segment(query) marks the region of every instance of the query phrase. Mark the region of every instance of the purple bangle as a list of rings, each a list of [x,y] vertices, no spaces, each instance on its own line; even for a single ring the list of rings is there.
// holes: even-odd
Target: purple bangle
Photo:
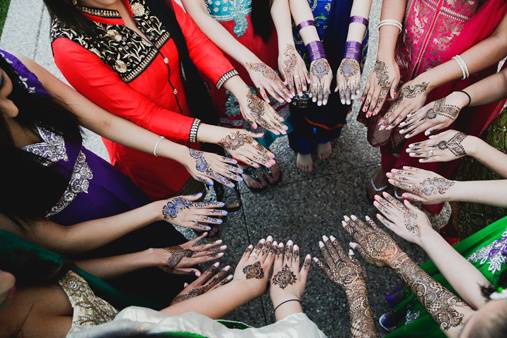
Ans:
[[[360,42],[354,41],[348,41],[347,40],[345,49],[344,58],[349,59],[353,59],[359,61],[362,59],[362,45]]]
[[[350,23],[359,23],[365,25],[367,28],[368,26],[368,19],[360,16],[351,16],[350,19]]]
[[[308,20],[304,21],[300,23],[296,26],[297,30],[299,31],[304,28],[310,26],[314,26],[314,20]]]
[[[326,58],[326,56],[324,48],[322,43],[319,39],[319,41],[314,41],[306,45],[307,50],[310,61],[314,61],[320,59]]]

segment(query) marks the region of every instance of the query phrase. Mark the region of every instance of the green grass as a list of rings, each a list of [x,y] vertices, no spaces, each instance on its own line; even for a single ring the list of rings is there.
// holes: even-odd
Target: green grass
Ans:
[[[10,0],[0,0],[0,38],[2,33],[2,32],[5,21],[7,14],[10,2]]]

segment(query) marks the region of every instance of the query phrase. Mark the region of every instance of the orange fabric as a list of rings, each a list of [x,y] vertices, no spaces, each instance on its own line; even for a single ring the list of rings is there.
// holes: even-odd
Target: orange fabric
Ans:
[[[168,40],[160,49],[160,53],[141,74],[129,83],[123,82],[116,72],[107,65],[96,55],[71,40],[64,38],[57,38],[52,44],[55,63],[68,81],[77,91],[106,110],[155,133],[184,144],[188,140],[191,126],[194,120],[188,106],[184,88],[177,49],[172,39]],[[159,199],[174,195],[182,189],[190,177],[185,168],[177,162],[137,151],[104,139],[113,164],[131,179],[153,199]],[[226,73],[234,69],[219,49],[204,35],[186,12],[173,0],[174,11],[186,39],[190,57],[200,72],[215,84]],[[86,14],[89,19],[110,24],[123,24],[123,20],[118,18],[105,18]],[[164,56],[170,60],[168,66],[164,62]]]

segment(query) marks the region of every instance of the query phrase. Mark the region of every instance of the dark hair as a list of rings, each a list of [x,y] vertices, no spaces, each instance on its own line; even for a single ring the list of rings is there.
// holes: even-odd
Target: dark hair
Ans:
[[[183,82],[186,94],[192,95],[193,99],[188,101],[189,107],[193,114],[204,122],[211,124],[218,124],[218,117],[213,108],[211,97],[200,74],[190,58],[185,38],[176,18],[172,5],[169,0],[147,0],[147,5],[155,16],[161,21],[166,30],[170,32],[174,42],[176,45],[183,71]],[[43,0],[52,18],[57,18],[67,26],[83,34],[90,35],[95,38],[99,32],[96,24],[84,16],[80,9],[73,5],[71,0]]]
[[[273,30],[273,23],[270,11],[271,11],[272,1],[270,0],[252,0],[252,12],[251,16],[254,33],[259,36],[265,41],[269,40],[272,34]]]
[[[36,155],[29,153],[17,148],[4,117],[0,116],[0,156],[5,164],[0,167],[0,185],[2,189],[0,196],[0,212],[13,219],[35,219],[42,218],[53,205],[57,202],[64,192],[68,182],[60,173],[50,167],[44,167],[41,163],[41,158]],[[31,93],[20,80],[17,73],[4,58],[0,56],[0,67],[11,80],[13,87],[12,92],[9,97],[19,109],[19,114],[15,119],[21,126],[33,130],[37,127],[42,127],[64,137],[65,141],[76,142],[82,142],[79,125],[75,117],[51,97],[40,93]]]

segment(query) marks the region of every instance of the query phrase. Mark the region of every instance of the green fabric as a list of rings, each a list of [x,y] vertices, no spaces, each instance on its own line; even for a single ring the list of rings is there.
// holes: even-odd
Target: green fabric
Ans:
[[[10,272],[17,276],[22,276],[31,281],[36,282],[41,280],[41,276],[48,276],[52,272],[64,273],[63,269],[71,270],[75,272],[85,279],[96,294],[110,303],[118,309],[122,309],[130,305],[147,306],[151,305],[139,299],[128,297],[103,280],[75,266],[72,262],[62,255],[25,240],[14,234],[0,229],[0,266],[9,267]]]
[[[408,311],[419,312],[420,316],[416,320],[404,325],[387,335],[388,338],[401,337],[445,337],[438,325],[431,317],[417,300],[416,296],[406,289],[406,294],[404,299],[397,307],[395,311],[401,313]],[[501,238],[503,234],[507,229],[507,217],[504,217],[457,244],[455,248],[462,256],[467,258],[478,251],[482,248]],[[488,261],[482,264],[478,263],[472,263],[493,285],[497,286],[498,279],[502,273],[507,268],[507,264],[503,264],[500,271],[493,274],[488,269],[489,266]],[[437,281],[451,291],[455,292],[434,264],[430,260],[424,264],[420,266]]]

